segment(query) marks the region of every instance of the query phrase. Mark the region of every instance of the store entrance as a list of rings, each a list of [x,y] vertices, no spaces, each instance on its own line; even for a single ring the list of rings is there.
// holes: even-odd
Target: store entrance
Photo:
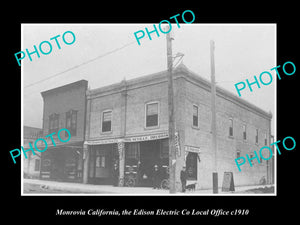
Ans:
[[[140,155],[139,176],[139,186],[152,186],[153,184],[153,175],[154,165],[160,165],[160,142],[158,141],[145,141],[140,143]]]

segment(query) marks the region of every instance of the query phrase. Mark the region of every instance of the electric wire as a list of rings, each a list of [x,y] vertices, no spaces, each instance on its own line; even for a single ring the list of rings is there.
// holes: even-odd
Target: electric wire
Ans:
[[[27,88],[37,84],[53,78],[61,75],[65,73],[78,68],[82,66],[90,63],[106,56],[123,49],[135,43],[135,41],[132,41],[120,47],[110,51],[102,55],[96,57],[87,61],[72,67],[61,72],[55,74],[46,78],[30,84],[23,87],[26,88]]]

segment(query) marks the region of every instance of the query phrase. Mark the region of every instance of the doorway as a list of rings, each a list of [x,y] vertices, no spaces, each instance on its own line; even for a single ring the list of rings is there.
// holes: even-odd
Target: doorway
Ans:
[[[193,152],[189,152],[186,158],[186,169],[188,177],[186,178],[189,180],[197,180],[197,162],[198,154]]]
[[[160,165],[160,142],[155,140],[156,141],[145,141],[140,143],[140,155],[139,176],[139,185],[142,186],[152,186],[153,180],[153,175],[154,165]]]

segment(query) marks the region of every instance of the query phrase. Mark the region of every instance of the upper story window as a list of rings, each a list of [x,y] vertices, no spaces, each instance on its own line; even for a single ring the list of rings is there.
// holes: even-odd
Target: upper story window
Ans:
[[[49,118],[49,133],[58,132],[59,126],[59,114],[56,114],[54,113],[50,115]]]
[[[66,127],[70,132],[72,136],[76,136],[77,122],[77,111],[73,110],[69,110],[71,111],[66,112]]]
[[[265,133],[264,139],[264,143],[266,147],[268,143],[267,140],[267,133]]]
[[[199,123],[198,121],[199,117],[198,116],[199,110],[197,105],[193,105],[193,125],[194,127],[198,127]]]
[[[246,126],[244,123],[243,128],[243,140],[246,140],[247,139]]]
[[[258,143],[258,129],[256,129],[255,142],[257,145]]]
[[[238,150],[236,152],[236,158],[240,158],[241,156],[241,152],[242,151]]]
[[[108,132],[112,131],[112,111],[110,110],[108,111],[104,111],[102,114],[102,132]]]
[[[159,120],[158,115],[159,107],[158,102],[153,102],[151,103],[147,103],[146,106],[146,127],[156,127],[160,124],[158,122]]]
[[[229,119],[229,136],[232,137],[233,137],[233,119]]]

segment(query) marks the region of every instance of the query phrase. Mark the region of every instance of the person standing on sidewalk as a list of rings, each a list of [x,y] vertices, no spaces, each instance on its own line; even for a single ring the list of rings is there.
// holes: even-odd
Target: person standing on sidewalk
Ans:
[[[118,186],[119,176],[119,169],[118,164],[119,163],[115,162],[113,168],[113,184],[114,186]]]
[[[187,175],[186,168],[184,165],[180,173],[180,178],[182,186],[182,192],[185,192],[186,188]]]
[[[158,169],[158,166],[156,165],[154,165],[153,178],[153,189],[157,189],[161,188],[159,187],[160,179],[160,173]]]

